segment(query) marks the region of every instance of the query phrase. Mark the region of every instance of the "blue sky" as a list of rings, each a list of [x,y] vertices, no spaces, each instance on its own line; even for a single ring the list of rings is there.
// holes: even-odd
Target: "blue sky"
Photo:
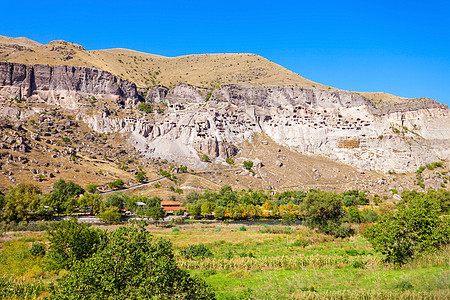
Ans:
[[[259,54],[313,81],[343,89],[359,91],[382,91],[405,97],[428,97],[450,105],[450,1],[349,1],[345,0],[335,1],[316,0],[302,1],[158,1],[24,1],[3,1],[0,23],[0,35],[17,37],[24,36],[43,43],[58,39],[80,44],[89,50],[119,47],[167,56],[177,56],[186,54],[239,52]]]

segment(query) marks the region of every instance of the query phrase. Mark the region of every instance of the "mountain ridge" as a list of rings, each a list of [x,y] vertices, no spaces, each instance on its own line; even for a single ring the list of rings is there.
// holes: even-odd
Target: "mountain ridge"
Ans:
[[[0,60],[29,64],[37,63],[55,65],[93,66],[133,82],[141,87],[147,87],[153,84],[162,84],[166,86],[172,86],[178,83],[185,82],[195,85],[212,86],[226,84],[249,84],[255,86],[287,86],[287,85],[334,90],[339,90],[333,87],[311,81],[291,71],[256,54],[244,53],[193,54],[174,57],[167,57],[124,48],[117,48],[86,51],[82,46],[64,41],[52,41],[45,45],[39,44],[24,51],[18,51],[0,52]],[[358,92],[374,102],[385,101],[401,101],[406,98],[397,96],[382,92]]]

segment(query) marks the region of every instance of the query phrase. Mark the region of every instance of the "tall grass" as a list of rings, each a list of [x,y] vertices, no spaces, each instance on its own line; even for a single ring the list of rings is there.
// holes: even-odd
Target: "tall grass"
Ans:
[[[263,271],[274,270],[293,270],[305,267],[312,267],[317,268],[339,266],[353,266],[356,268],[363,268],[377,265],[381,263],[381,258],[369,255],[363,256],[344,256],[322,255],[282,255],[284,256],[262,257],[255,258],[253,257],[235,257],[228,259],[223,259],[207,258],[200,260],[194,260],[178,258],[179,267],[192,270],[236,270]]]
[[[294,293],[289,299],[300,299],[304,300],[315,299],[325,299],[360,300],[378,299],[391,300],[399,300],[436,299],[450,299],[450,289],[445,290],[433,291],[404,291],[374,290],[350,290],[328,291],[315,292],[307,291],[299,291]]]
[[[0,299],[34,299],[42,294],[46,289],[44,285],[39,281],[32,283],[28,283],[23,280],[13,279],[12,277],[4,276],[0,276]]]

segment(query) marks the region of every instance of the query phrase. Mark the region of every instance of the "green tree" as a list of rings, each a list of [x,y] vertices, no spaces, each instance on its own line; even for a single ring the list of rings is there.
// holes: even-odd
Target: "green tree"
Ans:
[[[142,183],[147,181],[146,173],[144,171],[140,171],[136,173],[135,178],[138,182]]]
[[[8,222],[14,221],[17,222],[22,221],[26,221],[33,218],[39,218],[37,212],[42,205],[40,200],[41,194],[41,190],[37,186],[30,184],[24,184],[22,183],[14,187],[9,188],[3,200],[3,208],[0,212],[2,218]]]
[[[163,209],[159,206],[150,206],[148,210],[148,216],[153,219],[156,220],[162,219],[165,215],[165,213]]]
[[[149,103],[145,102],[141,102],[138,106],[138,110],[148,113],[152,113],[153,109],[152,105]]]
[[[351,234],[349,226],[342,224],[342,217],[346,215],[341,203],[341,196],[335,193],[316,190],[310,190],[302,204],[306,212],[306,226],[313,228],[317,228],[325,233],[343,237]]]
[[[121,227],[116,230],[107,233],[107,244],[91,257],[73,267],[69,274],[65,275],[55,288],[52,299],[215,299],[215,295],[205,282],[193,276],[178,267],[174,257],[172,246],[169,241],[160,239],[155,241],[150,233],[141,228],[129,227]]]
[[[98,185],[96,184],[88,184],[85,188],[86,191],[90,193],[92,193],[92,194],[97,192]]]
[[[45,197],[45,204],[51,207],[58,213],[68,213],[74,210],[77,203],[77,199],[80,194],[84,194],[84,190],[77,184],[71,181],[66,183],[64,179],[61,179],[55,183],[54,183],[52,192]]]
[[[74,264],[78,263],[91,256],[97,249],[104,237],[104,232],[99,229],[94,229],[85,224],[78,224],[76,220],[60,221],[57,226],[48,231],[50,244],[48,254],[50,260],[49,264],[51,269],[70,269]]]
[[[110,182],[107,183],[110,188],[113,189],[119,189],[123,188],[124,184],[123,180],[121,179],[117,179],[117,180]]]
[[[191,216],[195,217],[199,217],[201,214],[201,204],[195,203],[191,204],[190,203],[187,207],[188,212]]]
[[[97,193],[94,194],[86,192],[78,201],[78,205],[82,208],[87,208],[91,210],[92,214],[98,214],[100,210],[102,202],[103,201],[101,196]]]
[[[108,206],[110,207],[106,207],[98,216],[101,221],[108,224],[119,224],[121,220],[121,213],[119,208],[115,206]]]
[[[108,196],[103,203],[104,207],[109,207],[113,206],[118,208],[121,209],[124,207],[124,202],[127,202],[127,197],[121,193],[119,191]]]
[[[440,214],[441,210],[438,201],[423,194],[416,194],[409,198],[407,203],[401,206],[396,213],[391,213],[385,216],[376,224],[364,231],[364,235],[371,243],[375,249],[385,255],[385,260],[397,264],[403,264],[422,253],[430,252],[440,248],[449,243],[450,229],[449,218],[440,219]]]

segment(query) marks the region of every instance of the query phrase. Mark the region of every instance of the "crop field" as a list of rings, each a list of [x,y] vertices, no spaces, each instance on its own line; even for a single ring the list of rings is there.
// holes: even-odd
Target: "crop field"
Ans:
[[[445,299],[450,297],[450,248],[421,257],[401,267],[397,267],[383,262],[383,258],[373,250],[368,242],[359,235],[343,239],[322,234],[300,225],[283,226],[279,224],[235,223],[215,222],[213,223],[188,223],[159,226],[151,225],[147,227],[156,239],[162,238],[170,240],[173,244],[175,256],[180,267],[205,280],[214,290],[218,299]],[[33,256],[30,250],[34,242],[48,243],[46,232],[8,232],[1,235],[0,244],[0,297],[12,299],[21,298],[42,299],[47,295],[52,283],[56,282],[66,271],[49,271],[46,267],[46,256]],[[101,228],[113,230],[117,227],[110,226]],[[190,253],[187,249],[198,250]]]

